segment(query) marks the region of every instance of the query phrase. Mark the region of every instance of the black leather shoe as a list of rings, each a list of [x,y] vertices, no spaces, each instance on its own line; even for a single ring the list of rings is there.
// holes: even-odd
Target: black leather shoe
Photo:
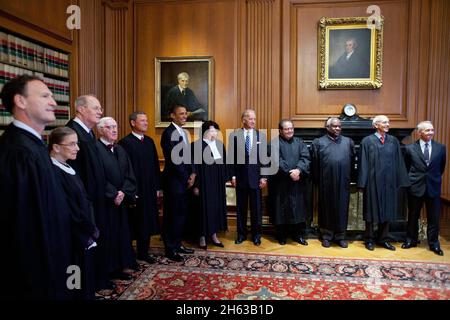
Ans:
[[[384,243],[379,243],[379,245],[389,250],[394,251],[397,249],[394,246],[387,242],[382,242]]]
[[[180,262],[184,260],[182,256],[177,253],[173,252],[166,252],[164,256],[170,260],[177,262]]]
[[[339,247],[344,248],[348,248],[348,242],[344,240],[338,240],[337,243]]]
[[[279,244],[281,245],[285,245],[286,243],[286,239],[278,239]]]
[[[417,247],[417,244],[410,241],[407,241],[403,243],[401,247],[403,249],[408,249],[413,247]]]
[[[235,240],[235,244],[240,244],[244,241],[247,240],[245,239],[247,238],[242,235],[238,235],[237,239]]]
[[[306,246],[308,245],[308,242],[302,237],[300,236],[294,239],[294,240],[300,244]]]
[[[180,246],[176,251],[178,252],[176,253],[189,254],[193,254],[194,252],[194,250],[189,248],[183,247],[185,246]]]
[[[434,252],[436,254],[440,256],[443,256],[444,254],[442,249],[438,246],[436,247],[430,247],[430,250]]]
[[[127,280],[131,280],[133,277],[129,274],[122,272],[115,272],[110,275],[112,279]]]
[[[224,246],[222,242],[216,242],[212,241],[212,244],[215,246],[223,248]]]
[[[365,244],[365,248],[371,251],[375,250],[374,249],[374,243],[372,242],[366,242]]]
[[[138,256],[137,259],[143,261],[147,262],[148,264],[152,264],[156,263],[157,259],[149,255],[146,256]]]
[[[205,250],[207,250],[207,245],[206,244],[204,245],[200,245],[199,243],[199,248]]]
[[[261,245],[261,241],[260,237],[255,237],[253,240],[254,245],[258,246]]]
[[[326,248],[329,248],[331,245],[330,241],[325,239],[323,240],[322,241],[322,246]]]

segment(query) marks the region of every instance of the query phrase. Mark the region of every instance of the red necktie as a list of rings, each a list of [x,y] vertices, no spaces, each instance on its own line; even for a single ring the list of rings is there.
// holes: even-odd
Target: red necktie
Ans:
[[[380,140],[383,145],[384,143],[385,137],[384,136],[380,136]]]
[[[141,142],[144,142],[144,137],[143,135],[140,139]]]

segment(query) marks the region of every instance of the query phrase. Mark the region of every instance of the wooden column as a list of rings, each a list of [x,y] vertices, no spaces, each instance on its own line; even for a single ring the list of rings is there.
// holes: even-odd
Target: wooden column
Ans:
[[[241,111],[248,107],[255,109],[257,118],[257,124],[258,128],[266,129],[275,128],[280,114],[280,81],[279,77],[280,71],[280,56],[279,52],[280,46],[280,31],[279,22],[280,8],[279,1],[273,0],[247,0],[243,14],[244,18],[241,47],[241,55],[243,75],[241,79]]]
[[[125,0],[103,0],[105,11],[105,99],[103,103],[105,111],[105,115],[111,116],[117,121],[119,128],[119,138],[124,136],[128,129],[128,95],[130,91],[129,84],[129,74],[130,69],[128,64],[130,39],[128,26],[129,24],[129,1]]]
[[[96,95],[102,105],[105,103],[105,63],[104,58],[105,54],[104,47],[104,12],[102,0],[80,0],[79,4],[81,11],[81,28],[78,32],[78,89],[79,95],[90,94]],[[72,97],[72,104],[76,97]]]

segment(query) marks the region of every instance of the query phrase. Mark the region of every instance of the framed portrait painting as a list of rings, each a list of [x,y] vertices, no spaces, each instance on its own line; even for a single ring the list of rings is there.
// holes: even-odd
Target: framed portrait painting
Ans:
[[[172,120],[170,116],[171,110],[175,105],[181,105],[185,106],[188,113],[188,118],[185,127],[193,127],[203,121],[212,118],[213,108],[212,104],[213,100],[213,57],[156,57],[155,62],[155,127],[166,127],[170,124]]]
[[[382,85],[382,62],[383,20],[381,16],[377,25],[368,23],[368,17],[327,18],[323,17],[319,22],[318,47],[318,81],[319,89],[379,89]]]

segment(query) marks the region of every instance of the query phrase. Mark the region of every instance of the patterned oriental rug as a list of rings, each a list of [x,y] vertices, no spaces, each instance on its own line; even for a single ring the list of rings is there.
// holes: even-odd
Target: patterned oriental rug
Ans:
[[[427,299],[440,300],[450,300],[450,264],[403,261],[311,257],[288,255],[237,253],[212,251],[204,252],[197,250],[194,255],[185,255],[186,261],[178,263],[168,260],[159,253],[157,265],[140,264],[141,270],[133,274],[134,279],[129,281],[117,281],[117,294],[106,299],[133,300],[283,300],[421,300]]]

